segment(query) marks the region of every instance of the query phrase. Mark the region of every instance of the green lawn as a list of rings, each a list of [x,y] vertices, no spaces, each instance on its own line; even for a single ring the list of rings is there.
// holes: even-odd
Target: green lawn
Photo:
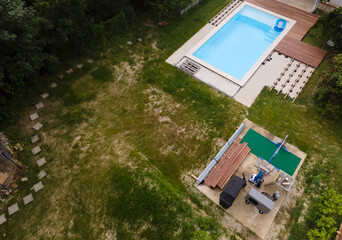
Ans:
[[[47,89],[51,95],[46,103],[47,107],[38,113],[44,126],[40,131],[41,139],[40,145],[48,162],[43,168],[50,175],[43,181],[46,188],[34,195],[34,202],[24,207],[20,199],[28,193],[31,186],[38,181],[36,175],[39,171],[30,152],[31,123],[26,120],[33,109],[28,108],[22,119],[17,124],[7,128],[6,133],[15,141],[24,143],[25,150],[19,157],[28,167],[29,182],[19,183],[18,191],[1,204],[2,212],[6,212],[6,207],[18,200],[20,204],[20,212],[11,216],[5,224],[0,227],[0,236],[4,239],[113,239],[215,239],[235,234],[236,229],[222,227],[226,224],[223,211],[206,199],[193,188],[193,182],[188,173],[198,174],[246,117],[276,135],[281,136],[289,134],[289,142],[308,154],[299,178],[300,185],[313,192],[318,181],[323,184],[330,179],[335,187],[341,192],[341,163],[342,125],[322,118],[315,113],[311,104],[309,91],[319,79],[315,74],[295,105],[265,89],[250,109],[219,93],[166,63],[165,59],[201,28],[216,13],[230,1],[204,0],[200,6],[181,18],[173,20],[164,28],[143,24],[113,44],[112,50],[107,52],[94,64],[89,64],[60,81],[56,76],[46,77],[50,81],[56,81],[60,85],[54,90]],[[246,239],[255,239],[254,234],[242,227],[239,234]],[[315,173],[321,164],[328,166],[319,172],[319,180]],[[127,40],[133,40],[133,46],[125,45]],[[38,101],[39,91],[31,101]],[[144,38],[142,44],[135,40],[140,37]]]

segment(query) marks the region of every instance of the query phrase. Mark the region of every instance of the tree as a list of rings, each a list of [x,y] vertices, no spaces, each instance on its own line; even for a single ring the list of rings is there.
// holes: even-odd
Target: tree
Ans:
[[[59,59],[64,60],[77,55],[81,55],[89,44],[91,37],[91,23],[86,16],[86,0],[61,0],[57,1],[43,0],[36,0],[33,5],[41,18],[40,32],[40,36],[44,41],[46,45],[44,51],[55,56]]]
[[[323,192],[321,196],[315,201],[314,201],[312,205],[309,209],[309,213],[306,219],[311,229],[307,235],[309,240],[326,240],[330,238],[333,233],[337,230],[336,224],[337,224],[336,220],[337,216],[342,215],[342,195],[336,193],[331,187]]]
[[[316,92],[314,96],[314,100],[315,104],[318,108],[318,111],[323,114],[329,116],[333,118],[338,119],[342,117],[342,54],[339,54],[333,59],[334,67],[331,74],[331,70],[327,70],[325,74],[326,78],[321,81],[320,86]]]
[[[39,40],[38,33],[39,20],[34,10],[25,6],[21,0],[0,0],[0,51],[1,55],[0,62],[0,87],[1,97],[0,102],[4,105],[6,102],[5,96],[15,95],[16,91],[22,87],[25,83],[34,79],[38,76],[39,71],[43,65],[43,61],[48,57],[43,52],[43,43]]]

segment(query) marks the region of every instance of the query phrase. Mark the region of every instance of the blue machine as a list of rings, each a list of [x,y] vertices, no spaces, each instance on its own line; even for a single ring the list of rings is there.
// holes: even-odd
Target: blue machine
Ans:
[[[276,22],[276,25],[274,26],[274,30],[280,32],[284,30],[286,26],[286,20],[282,19],[278,19]]]
[[[249,180],[249,182],[255,185],[256,185],[256,187],[260,188],[261,185],[264,180],[264,175],[263,171],[259,171],[259,173],[257,174],[252,174]]]

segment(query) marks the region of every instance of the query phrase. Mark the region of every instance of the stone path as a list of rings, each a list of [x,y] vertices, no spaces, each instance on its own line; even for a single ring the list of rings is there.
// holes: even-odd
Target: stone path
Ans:
[[[6,216],[5,218],[5,214],[1,214],[3,215],[0,215],[0,225],[1,225],[7,221]]]
[[[19,212],[19,207],[17,203],[14,204],[9,207],[8,206],[8,211],[9,215],[11,215],[17,212],[18,210]]]
[[[33,155],[35,155],[39,153],[40,151],[41,153],[41,149],[40,146],[37,146],[33,148],[32,147],[31,151]]]
[[[36,193],[37,192],[44,188],[44,186],[42,182],[40,180],[39,182],[33,185],[33,189]]]
[[[33,127],[33,129],[37,131],[43,127],[43,126],[44,125],[39,122],[37,122]]]
[[[43,170],[41,170],[38,174],[38,176],[39,180],[40,180],[46,176],[48,174]]]
[[[34,113],[30,115],[31,122],[32,121],[33,121],[39,118],[39,117],[38,113]]]
[[[42,99],[44,99],[50,96],[49,95],[48,93],[44,93],[40,95]]]
[[[29,194],[23,198],[24,205],[26,205],[33,201],[34,199],[32,194]]]
[[[31,141],[33,144],[39,141],[40,139],[37,133],[36,135],[34,135],[31,139]]]
[[[44,107],[44,103],[43,102],[39,102],[39,103],[35,105],[36,109],[38,110]]]
[[[77,68],[82,69],[84,65],[83,64],[79,64],[78,63]]]
[[[43,158],[38,159],[36,162],[39,167],[43,166],[46,162],[46,161],[45,157],[41,157]]]
[[[51,89],[52,88],[56,88],[58,86],[57,83],[54,82],[50,84]]]

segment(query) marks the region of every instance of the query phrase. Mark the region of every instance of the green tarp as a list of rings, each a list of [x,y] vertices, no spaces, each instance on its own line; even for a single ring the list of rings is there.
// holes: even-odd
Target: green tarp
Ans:
[[[278,146],[273,143],[263,136],[252,129],[249,129],[248,131],[241,141],[240,143],[247,142],[248,146],[253,154],[267,161],[269,161],[272,156],[276,150]],[[288,174],[292,176],[294,173],[301,160],[301,159],[293,154],[286,151],[281,149],[271,162],[275,167],[282,170]]]

